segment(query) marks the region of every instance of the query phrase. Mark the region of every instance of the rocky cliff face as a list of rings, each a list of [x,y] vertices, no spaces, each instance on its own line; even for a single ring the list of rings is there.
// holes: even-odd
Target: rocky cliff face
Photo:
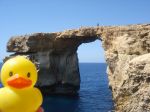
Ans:
[[[107,70],[109,81],[109,86],[112,91],[113,97],[115,104],[116,112],[146,112],[150,111],[150,85],[149,87],[150,79],[150,28],[150,24],[142,24],[140,25],[116,26],[104,26],[96,27],[82,28],[75,30],[68,30],[63,32],[51,33],[38,33],[34,34],[15,37],[11,38],[8,43],[7,48],[9,52],[15,52],[15,55],[28,55],[35,63],[39,63],[39,80],[37,84],[43,91],[51,93],[67,93],[72,94],[77,92],[80,86],[80,78],[77,53],[76,53],[78,46],[84,43],[91,42],[99,38],[102,42],[105,53],[106,61],[108,65]]]

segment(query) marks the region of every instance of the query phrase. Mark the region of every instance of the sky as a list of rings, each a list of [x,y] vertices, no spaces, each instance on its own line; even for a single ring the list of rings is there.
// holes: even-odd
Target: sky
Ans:
[[[6,52],[6,47],[7,43],[11,36],[28,34],[32,33],[41,32],[52,32],[63,31],[69,29],[74,29],[79,28],[85,26],[96,26],[97,24],[105,26],[112,25],[122,25],[135,24],[150,23],[150,0],[0,0],[0,62],[2,62],[2,59],[6,56],[10,54]],[[101,42],[97,40],[97,41],[90,43],[86,44],[82,44],[78,49],[79,62],[105,62],[104,51]]]

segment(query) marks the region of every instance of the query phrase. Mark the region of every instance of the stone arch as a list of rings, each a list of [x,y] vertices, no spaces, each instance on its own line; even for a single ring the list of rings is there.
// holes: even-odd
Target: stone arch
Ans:
[[[109,26],[87,27],[83,27],[79,29],[72,30],[68,30],[63,32],[49,33],[37,33],[29,35],[20,36],[12,37],[7,44],[7,48],[8,52],[15,52],[14,56],[15,55],[28,55],[34,61],[40,63],[40,68],[44,70],[39,74],[41,77],[39,80],[38,86],[43,87],[44,92],[53,92],[58,93],[60,92],[64,94],[66,93],[73,94],[79,90],[80,83],[79,74],[78,61],[77,52],[76,54],[77,49],[80,44],[85,43],[91,42],[99,38],[102,42],[105,53],[106,61],[108,65],[107,70],[109,80],[109,84],[113,94],[113,98],[116,104],[116,110],[119,112],[123,111],[127,111],[126,104],[132,105],[133,109],[138,109],[132,111],[139,111],[139,109],[142,111],[148,110],[148,107],[139,105],[139,102],[132,103],[132,100],[128,100],[131,98],[138,101],[139,95],[143,95],[140,97],[146,96],[146,93],[140,94],[136,94],[131,91],[128,87],[124,86],[125,83],[132,80],[133,82],[137,80],[128,79],[129,74],[125,72],[130,64],[134,58],[144,54],[150,53],[150,39],[150,24],[138,24],[140,25],[116,26]],[[50,69],[54,69],[51,72]],[[137,104],[135,108],[135,103]]]

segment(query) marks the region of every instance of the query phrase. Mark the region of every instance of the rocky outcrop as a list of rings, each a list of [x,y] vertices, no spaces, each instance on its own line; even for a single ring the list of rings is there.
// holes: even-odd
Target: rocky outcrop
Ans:
[[[102,42],[105,53],[106,61],[108,65],[107,70],[109,81],[109,86],[112,91],[113,98],[115,103],[116,112],[148,112],[150,108],[149,106],[150,100],[150,89],[149,91],[150,75],[150,24],[138,24],[140,25],[116,26],[105,26],[81,28],[76,30],[68,30],[63,32],[49,33],[39,33],[21,36],[12,37],[9,41],[7,45],[7,50],[10,52],[15,52],[15,55],[28,55],[35,63],[39,63],[39,80],[37,86],[41,87],[45,91],[51,93],[67,93],[71,94],[77,92],[80,86],[80,77],[78,63],[77,50],[78,46],[84,43],[91,42],[99,38]]]
[[[117,111],[130,112],[150,112],[150,75],[150,53],[148,53],[134,58],[127,63],[121,73],[123,77],[122,78],[119,85],[118,86],[116,90],[116,102],[118,102],[117,107]]]

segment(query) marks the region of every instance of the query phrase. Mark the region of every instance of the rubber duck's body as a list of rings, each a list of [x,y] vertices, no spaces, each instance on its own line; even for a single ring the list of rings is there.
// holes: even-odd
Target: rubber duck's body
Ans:
[[[42,97],[41,93],[38,89],[33,87],[35,84],[37,80],[37,71],[35,65],[30,61],[24,57],[22,56],[18,56],[9,60],[5,63],[4,64],[1,71],[1,80],[3,84],[4,87],[0,89],[0,112],[39,112],[41,104],[42,104]]]

